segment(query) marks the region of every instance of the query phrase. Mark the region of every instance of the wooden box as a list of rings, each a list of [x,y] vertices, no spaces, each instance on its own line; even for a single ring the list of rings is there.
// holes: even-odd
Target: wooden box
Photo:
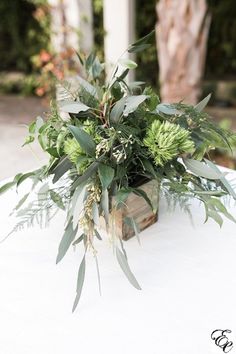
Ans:
[[[153,206],[153,210],[147,203],[144,198],[140,197],[133,193],[130,193],[125,203],[126,204],[113,212],[113,231],[116,236],[124,240],[128,240],[130,238],[135,235],[133,224],[133,220],[137,227],[140,232],[157,221],[158,217],[159,191],[159,185],[157,181],[150,181],[138,187],[144,191],[145,191]]]

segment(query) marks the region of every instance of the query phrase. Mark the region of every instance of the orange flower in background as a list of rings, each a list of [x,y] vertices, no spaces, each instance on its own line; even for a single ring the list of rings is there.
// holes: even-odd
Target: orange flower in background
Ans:
[[[50,61],[52,59],[52,55],[48,52],[45,50],[41,50],[40,54],[39,55],[40,60],[42,63],[46,63]]]

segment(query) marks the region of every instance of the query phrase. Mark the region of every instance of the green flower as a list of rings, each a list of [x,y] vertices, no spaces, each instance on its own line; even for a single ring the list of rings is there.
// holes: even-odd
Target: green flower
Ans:
[[[147,135],[144,141],[144,145],[148,147],[148,149],[153,157],[155,161],[156,165],[163,166],[169,161],[183,153],[188,153],[193,152],[194,148],[194,144],[190,137],[189,132],[185,129],[176,124],[171,123],[167,121],[161,123],[159,120],[155,120],[147,131]]]
[[[67,156],[68,154],[68,156],[72,163],[74,163],[76,166],[79,174],[83,174],[90,164],[90,160],[89,159],[84,153],[80,145],[76,140],[75,138],[69,138],[65,141],[64,146],[64,151]]]

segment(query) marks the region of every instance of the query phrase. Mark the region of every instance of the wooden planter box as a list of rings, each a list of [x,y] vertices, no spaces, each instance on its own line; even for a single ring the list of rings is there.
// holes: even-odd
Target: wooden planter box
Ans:
[[[151,201],[154,208],[154,210],[148,205],[144,198],[140,197],[133,193],[130,193],[125,203],[125,205],[114,211],[113,218],[113,229],[116,236],[124,240],[128,240],[130,238],[135,235],[134,229],[130,223],[127,223],[127,217],[130,221],[133,219],[138,227],[139,231],[143,230],[157,221],[158,217],[159,191],[159,186],[157,181],[150,181],[138,187],[147,193],[147,195]]]

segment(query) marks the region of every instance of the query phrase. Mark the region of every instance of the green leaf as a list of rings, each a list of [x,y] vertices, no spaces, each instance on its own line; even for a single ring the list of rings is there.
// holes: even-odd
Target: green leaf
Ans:
[[[175,115],[179,113],[179,111],[177,109],[173,108],[173,106],[169,104],[161,103],[156,106],[156,110],[163,113],[167,115]]]
[[[151,47],[151,44],[140,44],[140,45],[132,47],[127,51],[130,53],[137,53],[142,51]]]
[[[58,193],[53,190],[51,190],[50,191],[49,190],[50,196],[52,200],[57,206],[59,208],[63,210],[65,210],[65,206],[63,202],[62,198]]]
[[[81,77],[79,76],[76,77],[79,82],[79,83],[83,88],[86,91],[92,96],[96,98],[97,99],[98,97],[96,88],[93,86],[87,81]]]
[[[46,153],[47,152],[52,156],[56,158],[57,158],[61,157],[58,155],[58,152],[56,148],[52,147],[45,149]]]
[[[236,194],[234,190],[230,184],[226,179],[224,175],[215,164],[210,161],[206,159],[204,159],[209,167],[217,173],[219,174],[219,178],[222,183],[225,187],[229,194],[235,199],[236,199]]]
[[[96,171],[97,171],[99,164],[98,162],[93,162],[79,178],[73,183],[73,188],[75,188],[79,185],[83,183],[89,179],[89,178],[93,176]]]
[[[79,302],[81,295],[84,282],[85,276],[86,265],[85,258],[85,254],[80,265],[78,273],[77,284],[76,295],[73,306],[72,311],[73,312],[74,312]]]
[[[202,177],[209,179],[215,180],[216,179],[220,179],[221,173],[220,173],[217,171],[216,171],[211,167],[207,165],[207,164],[197,160],[189,159],[183,159],[184,163],[188,170],[189,170],[196,175]]]
[[[98,229],[94,229],[95,236],[99,239],[97,240],[100,240],[101,242],[102,238],[97,230]]]
[[[77,226],[82,212],[84,208],[84,201],[86,189],[86,184],[81,190],[80,186],[76,189],[78,190],[79,188],[79,193],[76,193],[77,198],[73,209],[73,229],[76,229]]]
[[[118,123],[123,113],[125,107],[126,101],[126,97],[122,97],[119,101],[116,102],[112,109],[110,113],[110,121],[114,123]]]
[[[101,202],[101,206],[104,213],[104,216],[105,220],[107,226],[109,222],[109,199],[108,190],[106,189],[102,191]]]
[[[137,63],[136,63],[133,61],[129,59],[123,58],[119,60],[118,63],[124,67],[130,69],[134,69],[138,66]]]
[[[72,163],[71,162],[67,157],[63,157],[55,168],[52,170],[52,174],[54,174],[53,181],[53,183],[56,183],[68,170],[72,167]]]
[[[70,101],[66,102],[63,102],[60,107],[62,111],[70,113],[72,113],[76,114],[80,112],[84,112],[89,110],[91,108],[86,105],[80,102],[76,101]]]
[[[142,47],[142,45],[146,44],[155,34],[155,30],[152,30],[152,31],[143,37],[138,40],[134,43],[129,46],[128,51],[129,52],[134,52],[135,47],[136,49]],[[143,49],[145,49],[144,47]]]
[[[15,208],[15,210],[21,209],[20,208],[24,203],[27,199],[30,193],[28,193],[24,195],[17,204]]]
[[[127,215],[124,219],[124,221],[127,225],[133,229],[136,237],[140,245],[140,239],[139,235],[140,231],[138,226],[133,217],[128,217]]]
[[[126,258],[123,253],[122,253],[118,247],[116,247],[116,256],[119,264],[124,273],[129,281],[136,289],[141,290],[141,288],[132,272],[131,271],[128,263]]]
[[[93,140],[90,135],[80,128],[75,126],[69,125],[68,127],[70,131],[78,142],[83,150],[89,155],[91,156],[95,156],[95,148],[96,146]]]
[[[100,224],[99,215],[99,211],[98,206],[96,202],[94,202],[92,208],[92,212],[93,220],[96,225],[99,225]]]
[[[103,164],[100,163],[98,169],[99,176],[102,186],[103,189],[107,189],[111,183],[114,177],[114,174],[115,172],[113,168],[107,165]]]
[[[211,97],[211,94],[210,94],[206,97],[196,105],[195,106],[194,108],[198,111],[200,112],[205,108],[209,101]]]
[[[75,246],[82,241],[83,241],[85,234],[84,233],[78,237],[72,244],[74,246]]]
[[[60,262],[63,258],[67,252],[75,237],[78,229],[79,228],[73,229],[72,223],[72,219],[70,219],[68,224],[66,228],[63,236],[59,245],[57,258],[56,259],[56,264]]]
[[[20,176],[17,180],[17,188],[19,187],[21,183],[22,183],[27,179],[35,176],[38,170],[37,171],[27,172],[29,173],[21,174]]]
[[[140,197],[141,197],[145,200],[152,210],[153,210],[153,206],[151,202],[151,201],[147,195],[147,193],[141,189],[135,188],[133,190],[134,193]]]
[[[214,210],[210,210],[206,208],[206,218],[205,222],[207,222],[208,218],[210,217],[221,227],[223,223],[223,220],[221,216]]]
[[[123,204],[124,204],[124,203],[128,197],[129,195],[133,190],[132,188],[126,188],[122,187],[124,188],[119,189],[115,196],[116,200],[117,207],[118,207]]]
[[[149,96],[147,95],[135,95],[133,96],[128,96],[126,100],[126,106],[124,110],[124,116],[128,116],[128,115],[136,110],[140,104],[144,102]]]
[[[13,182],[9,182],[0,187],[0,195],[7,191],[8,190],[16,184],[16,182],[12,181]]]

